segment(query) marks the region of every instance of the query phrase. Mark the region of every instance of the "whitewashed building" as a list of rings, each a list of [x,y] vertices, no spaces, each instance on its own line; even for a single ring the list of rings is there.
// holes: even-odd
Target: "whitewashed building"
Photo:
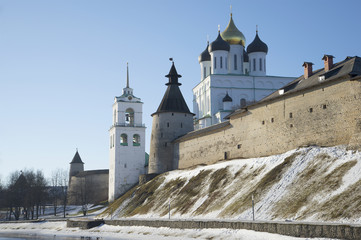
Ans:
[[[218,31],[218,36],[216,40],[209,44],[199,57],[199,61],[201,69],[201,82],[196,85],[193,89],[193,111],[195,115],[194,123],[195,129],[207,127],[224,121],[224,117],[237,108],[244,107],[265,97],[296,78],[292,77],[270,76],[266,75],[266,58],[268,51],[268,46],[258,37],[258,30],[252,44],[251,42],[245,50],[246,40],[243,34],[239,31],[235,25],[231,13],[229,24],[223,32]]]
[[[133,186],[138,183],[139,175],[145,174],[145,126],[142,120],[142,104],[141,99],[133,95],[133,89],[129,87],[129,76],[128,65],[127,67],[127,82],[122,95],[114,98],[113,111],[113,123],[109,131],[110,137],[110,159],[109,182],[109,202],[113,201],[128,190]]]

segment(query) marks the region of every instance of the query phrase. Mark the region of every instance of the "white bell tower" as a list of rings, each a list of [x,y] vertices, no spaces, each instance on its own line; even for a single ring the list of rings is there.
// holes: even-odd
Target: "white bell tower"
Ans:
[[[126,86],[123,90],[123,94],[119,97],[114,97],[113,112],[113,123],[109,131],[110,137],[110,158],[109,181],[109,194],[108,201],[112,202],[127,191],[136,184],[138,183],[139,175],[145,174],[145,127],[142,121],[142,104],[141,99],[134,96],[133,93],[133,89],[129,87],[129,76],[128,63],[127,66],[127,81]]]

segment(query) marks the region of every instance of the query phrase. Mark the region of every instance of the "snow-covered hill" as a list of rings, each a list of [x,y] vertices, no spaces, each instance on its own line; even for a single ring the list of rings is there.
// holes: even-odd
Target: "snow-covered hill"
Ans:
[[[257,220],[282,220],[313,221],[361,222],[361,152],[349,150],[342,146],[324,148],[316,147],[302,148],[278,155],[260,158],[231,160],[208,166],[200,166],[185,170],[176,170],[158,176],[150,182],[132,189],[112,204],[100,217],[108,218],[113,217],[157,218],[161,217],[168,218],[168,209],[170,201],[171,218],[201,218],[212,219],[216,218],[252,220],[252,194],[255,200],[255,215]]]

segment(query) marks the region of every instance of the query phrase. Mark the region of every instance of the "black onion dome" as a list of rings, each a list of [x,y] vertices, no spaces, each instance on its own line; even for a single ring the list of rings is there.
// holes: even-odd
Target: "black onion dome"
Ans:
[[[219,50],[228,51],[230,50],[230,46],[229,43],[224,40],[223,39],[220,34],[220,32],[219,31],[217,39],[210,44],[208,48],[208,51],[211,52]]]
[[[261,40],[260,39],[258,35],[258,32],[256,32],[256,34],[255,38],[252,43],[249,44],[247,48],[247,53],[258,52],[265,52],[267,55],[268,50],[268,46]]]
[[[232,102],[233,100],[232,99],[228,94],[228,92],[227,92],[225,97],[223,98],[223,102]]]
[[[207,61],[211,61],[211,57],[208,50],[209,44],[209,43],[208,41],[206,49],[199,55],[198,60],[200,62]]]

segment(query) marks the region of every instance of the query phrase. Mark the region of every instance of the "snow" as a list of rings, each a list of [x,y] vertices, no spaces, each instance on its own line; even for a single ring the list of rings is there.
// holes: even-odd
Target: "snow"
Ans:
[[[168,218],[168,214],[163,216],[165,207],[168,208],[168,202],[171,201],[171,217],[179,219],[215,219],[252,220],[252,209],[249,208],[236,215],[222,215],[225,208],[253,191],[258,182],[268,173],[277,166],[283,163],[285,158],[295,154],[298,154],[292,163],[281,176],[281,179],[267,189],[263,190],[261,198],[255,200],[256,219],[261,220],[274,220],[285,221],[286,219],[307,221],[314,222],[327,221],[349,223],[361,223],[361,216],[349,219],[343,218],[335,220],[323,220],[319,216],[323,214],[302,215],[315,202],[321,205],[347,189],[347,188],[361,179],[361,152],[352,150],[347,150],[346,146],[324,147],[311,146],[292,150],[282,154],[272,156],[248,159],[239,159],[221,162],[212,165],[196,167],[192,169],[170,171],[162,175],[165,179],[158,189],[161,193],[163,187],[169,182],[179,178],[185,180],[184,187],[192,177],[197,176],[200,172],[209,170],[213,172],[227,167],[230,174],[234,176],[241,169],[243,169],[242,175],[252,175],[244,184],[240,185],[239,181],[233,177],[230,178],[226,186],[222,186],[223,197],[228,196],[224,200],[222,208],[209,211],[200,214],[195,212],[209,197],[208,189],[211,181],[205,181],[193,205],[189,207],[189,211],[181,213],[172,208],[173,199],[177,198],[177,195],[173,195],[168,198],[156,199],[156,204],[148,212],[126,217],[135,218]],[[293,216],[285,219],[274,217],[274,208],[277,202],[288,196],[290,191],[294,188],[295,181],[299,179],[301,174],[311,167],[318,169],[318,173],[322,178],[342,165],[356,159],[356,164],[352,167],[342,176],[342,180],[339,187],[331,191],[322,189],[313,196]],[[122,210],[132,200],[129,198],[116,210],[112,217],[114,219],[121,216]],[[99,217],[109,219],[110,216],[101,213]],[[234,192],[236,187],[236,194],[227,194],[232,191]],[[326,159],[319,159],[323,154]],[[317,182],[317,176],[312,176]],[[257,170],[259,174],[254,174]],[[162,209],[159,208],[161,203]]]
[[[217,229],[173,229],[167,228],[135,227],[137,226],[128,227],[104,225],[87,230],[82,230],[78,228],[66,228],[66,222],[51,222],[29,223],[0,223],[0,236],[4,236],[6,234],[19,234],[48,236],[54,239],[53,236],[64,237],[76,236],[81,237],[89,237],[92,239],[102,239],[106,240],[117,239],[134,239],[141,240],[145,239],[154,240],[171,240],[206,239],[225,239],[230,240],[235,239],[240,240],[244,239],[261,240],[304,240],[308,239],[317,240],[329,240],[325,238],[298,238],[254,231],[249,230]]]

